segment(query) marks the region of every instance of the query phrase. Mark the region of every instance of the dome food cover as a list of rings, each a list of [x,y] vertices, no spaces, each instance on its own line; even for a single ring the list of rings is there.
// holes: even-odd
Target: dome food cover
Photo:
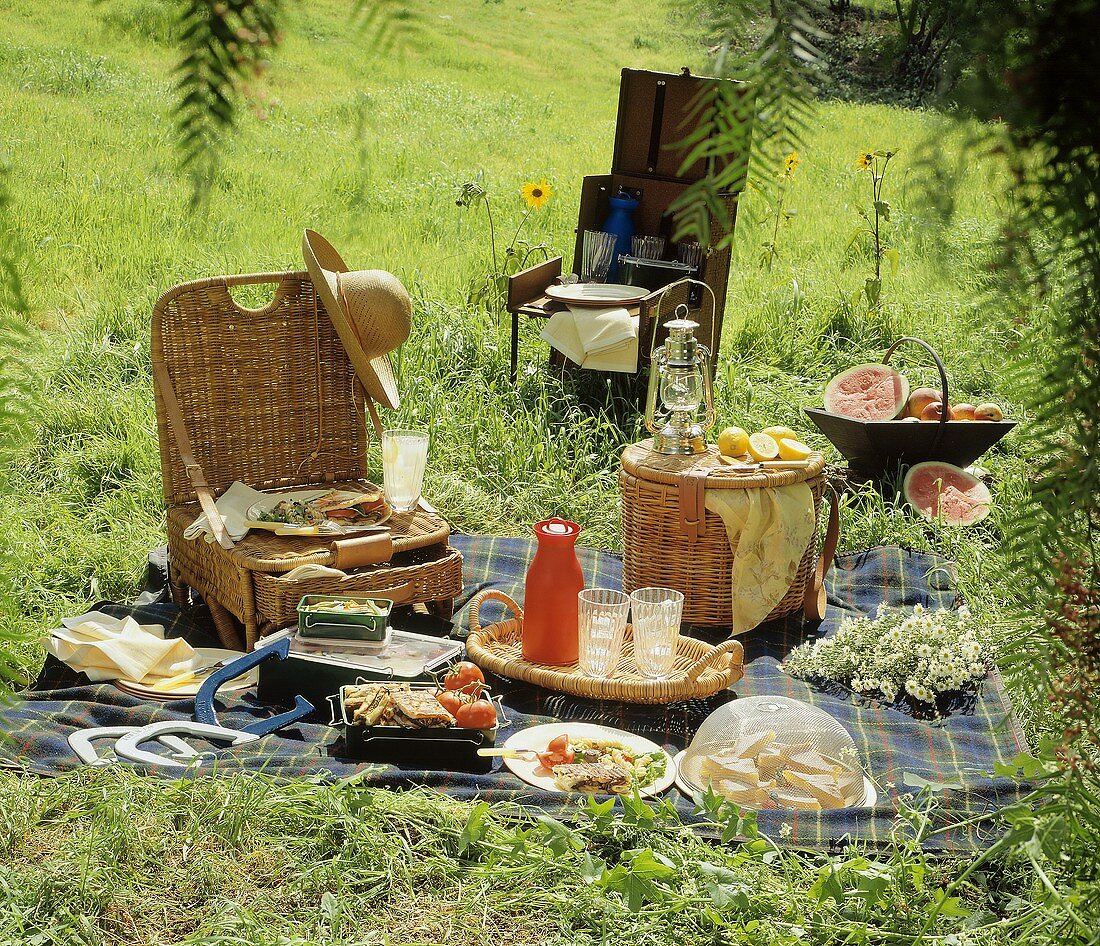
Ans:
[[[865,781],[854,742],[846,730],[832,716],[808,704],[784,697],[765,696],[740,699],[722,706],[705,719],[680,762],[680,777],[696,796],[710,790],[743,808],[824,810],[864,805],[866,800]]]

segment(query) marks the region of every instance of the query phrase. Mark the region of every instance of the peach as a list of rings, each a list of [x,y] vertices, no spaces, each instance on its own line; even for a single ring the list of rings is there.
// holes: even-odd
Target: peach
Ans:
[[[967,403],[955,405],[950,408],[950,419],[958,421],[974,421],[976,409],[974,405]]]
[[[906,414],[913,417],[922,418],[925,408],[933,402],[942,402],[943,397],[941,392],[927,387],[920,387],[911,392],[907,403]]]
[[[929,403],[925,406],[921,413],[921,420],[926,421],[936,421],[940,420],[945,408],[942,402],[937,400]]]
[[[1003,420],[1003,412],[999,405],[991,402],[987,402],[979,405],[975,408],[975,420],[999,422]]]

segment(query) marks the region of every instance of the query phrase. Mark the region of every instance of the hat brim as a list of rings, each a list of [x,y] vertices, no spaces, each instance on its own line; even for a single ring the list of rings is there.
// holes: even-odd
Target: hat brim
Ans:
[[[303,256],[313,284],[347,353],[358,378],[374,401],[393,410],[400,406],[400,397],[390,358],[385,354],[370,359],[363,349],[357,334],[339,297],[339,274],[350,271],[338,253],[324,237],[312,230],[306,229],[303,236]]]

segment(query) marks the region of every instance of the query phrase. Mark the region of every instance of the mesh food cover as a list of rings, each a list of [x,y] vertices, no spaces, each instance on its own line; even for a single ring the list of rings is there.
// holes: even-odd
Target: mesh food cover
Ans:
[[[777,808],[820,810],[863,805],[865,798],[864,779],[855,744],[845,729],[832,716],[808,704],[783,697],[763,696],[736,700],[721,707],[705,719],[679,765],[682,779],[695,793],[704,794],[709,786],[715,793],[744,808],[758,809]]]

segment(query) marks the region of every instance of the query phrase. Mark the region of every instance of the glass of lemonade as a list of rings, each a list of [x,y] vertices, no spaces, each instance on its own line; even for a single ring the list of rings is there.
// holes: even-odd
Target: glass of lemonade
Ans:
[[[683,593],[667,588],[652,587],[635,590],[630,596],[632,616],[633,649],[635,662],[642,675],[654,679],[661,679],[670,676],[673,670],[677,653],[684,598]]]
[[[430,437],[426,431],[407,429],[384,430],[382,438],[383,484],[385,497],[396,513],[415,509],[421,497]]]

